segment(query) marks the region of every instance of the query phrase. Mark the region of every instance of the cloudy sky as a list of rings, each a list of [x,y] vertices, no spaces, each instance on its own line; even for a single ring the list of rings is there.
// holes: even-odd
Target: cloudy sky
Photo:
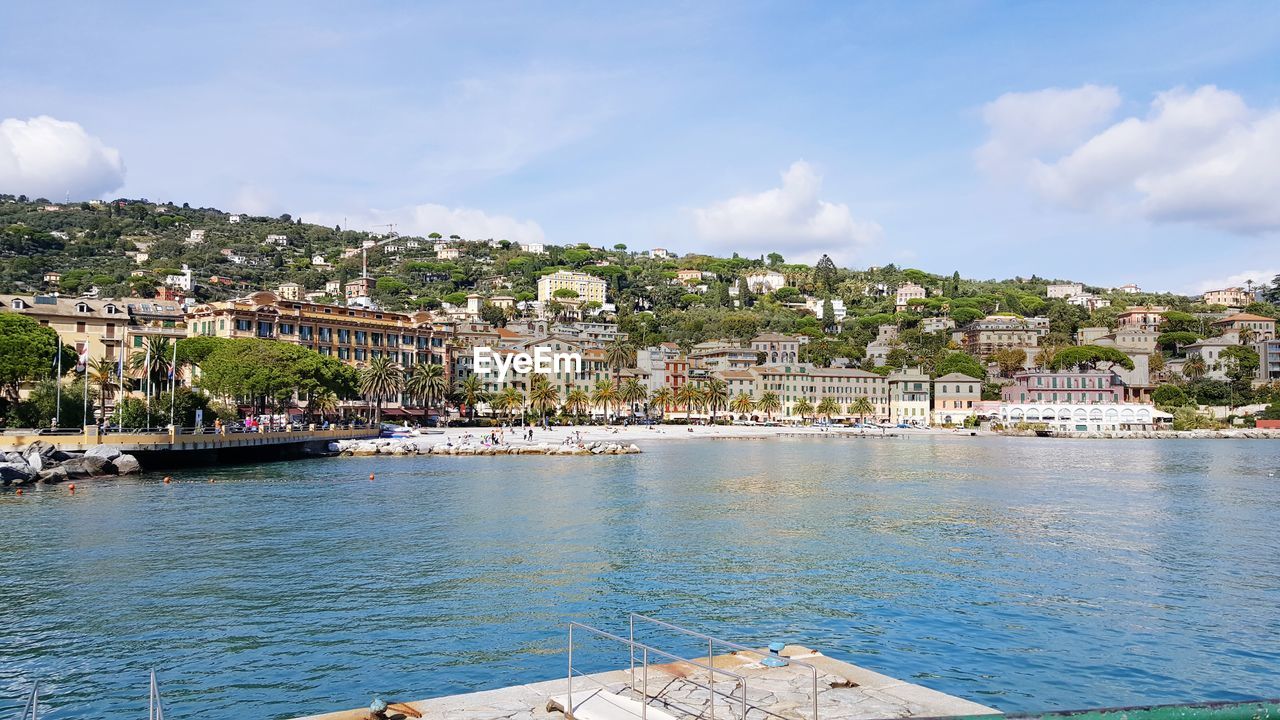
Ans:
[[[0,28],[0,191],[61,198],[144,197],[374,229],[389,222],[406,231],[530,240],[758,255],[777,250],[790,259],[811,261],[824,252],[853,267],[890,263],[984,278],[1037,274],[1112,286],[1134,281],[1148,289],[1186,291],[1280,273],[1280,19],[1280,3],[1005,3],[953,0],[909,3],[408,3],[22,3],[7,7]]]

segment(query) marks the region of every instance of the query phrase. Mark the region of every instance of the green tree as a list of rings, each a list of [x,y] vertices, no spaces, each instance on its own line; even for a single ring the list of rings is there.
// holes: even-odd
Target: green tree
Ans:
[[[596,383],[593,389],[591,399],[593,405],[602,407],[604,414],[606,425],[610,425],[610,415],[609,411],[610,405],[616,402],[619,394],[617,387],[606,378],[600,378]]]
[[[648,396],[648,390],[636,377],[630,377],[622,385],[618,393],[620,402],[628,407],[629,413],[633,413],[636,405],[644,403]]]
[[[739,392],[733,399],[730,404],[731,411],[739,415],[749,415],[755,407],[755,402],[752,396],[748,393],[744,392]]]
[[[782,408],[782,404],[777,393],[770,391],[766,391],[762,395],[758,405],[759,409],[765,412],[768,419],[771,420],[774,413],[779,412]]]
[[[558,405],[560,400],[560,394],[558,388],[550,383],[546,376],[542,374],[536,374],[532,376],[528,396],[529,404],[537,414],[538,412],[544,424],[548,413]]]
[[[702,399],[702,392],[700,387],[694,383],[690,382],[686,382],[675,391],[674,397],[676,404],[684,406],[686,410],[686,423],[689,422],[691,414],[694,408],[700,406]]]
[[[62,384],[60,402],[58,388],[52,379],[40,380],[31,391],[27,399],[14,405],[11,410],[13,416],[11,424],[17,427],[48,428],[57,416],[57,428],[81,428],[87,419],[91,424],[95,416],[96,400],[94,391],[90,390],[87,408],[84,404],[84,380],[80,379]]]
[[[839,414],[840,410],[840,405],[833,397],[825,396],[818,404],[816,410],[817,414],[821,415],[827,418],[829,424],[833,415]]]
[[[651,402],[659,408],[660,417],[660,421],[665,420],[665,412],[667,407],[674,404],[675,400],[675,394],[670,387],[664,385],[656,390],[651,398]]]
[[[19,388],[23,382],[52,377],[58,349],[58,337],[55,331],[24,315],[8,312],[0,312],[0,389],[12,401],[17,401]]]
[[[574,386],[566,395],[565,402],[565,408],[575,416],[575,422],[580,422],[580,414],[590,406],[591,400],[589,393],[582,389]]]
[[[793,410],[797,416],[799,416],[802,424],[805,422],[807,417],[813,414],[815,408],[808,398],[803,396],[793,404]]]
[[[368,365],[360,373],[360,393],[375,406],[375,422],[380,423],[381,419],[383,403],[398,396],[404,387],[403,369],[390,358],[386,356],[381,356],[371,360]]]
[[[865,416],[874,414],[875,409],[869,398],[865,396],[859,396],[848,406],[848,414],[858,416],[860,424],[865,422]]]
[[[937,364],[936,372],[939,377],[953,373],[960,373],[981,380],[986,378],[986,368],[968,353],[956,351],[950,352]]]
[[[410,368],[404,383],[405,392],[411,397],[421,402],[428,410],[443,399],[449,389],[443,365],[431,363],[420,363]]]
[[[1130,370],[1134,368],[1133,362],[1127,355],[1113,347],[1090,345],[1084,345],[1064,348],[1056,353],[1049,364],[1049,369],[1056,371],[1072,368],[1083,370],[1090,370],[1096,368],[1098,364],[1104,362],[1123,367]]]
[[[703,390],[703,395],[706,405],[710,412],[710,420],[713,425],[716,419],[716,412],[727,409],[730,398],[729,390],[725,381],[717,377],[713,377],[707,380]]]
[[[1152,398],[1156,405],[1164,407],[1181,406],[1187,404],[1188,398],[1183,389],[1176,385],[1170,384],[1163,384],[1156,388],[1152,393]]]
[[[456,392],[468,410],[470,421],[474,423],[475,417],[476,405],[485,399],[485,393],[483,389],[483,383],[478,375],[468,375],[456,384]]]
[[[999,368],[1001,375],[1005,377],[1012,377],[1013,374],[1025,367],[1027,356],[1025,350],[1018,348],[1005,348],[996,351],[992,354],[992,358],[996,363]]]

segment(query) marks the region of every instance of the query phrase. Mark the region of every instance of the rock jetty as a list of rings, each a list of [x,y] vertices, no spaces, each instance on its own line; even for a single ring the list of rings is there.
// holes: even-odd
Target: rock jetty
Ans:
[[[522,443],[487,445],[477,442],[466,442],[456,443],[430,438],[417,437],[398,439],[347,440],[329,443],[330,452],[345,456],[368,456],[381,455],[404,456],[417,455],[482,456],[503,455],[531,455],[580,456],[636,454],[642,451],[634,444],[629,444],[599,441],[578,444]]]
[[[1053,431],[1052,436],[1059,438],[1098,439],[1280,439],[1280,430],[1262,429],[1222,429],[1220,430],[1135,430],[1072,432],[1064,431]],[[1010,430],[1003,433],[1012,436],[1031,437],[1037,434],[1032,430]]]
[[[124,453],[118,448],[108,445],[96,446],[83,453],[64,452],[43,441],[36,441],[21,451],[0,453],[0,486],[24,486],[36,483],[55,484],[64,481],[108,477],[138,473],[142,468],[134,456]]]

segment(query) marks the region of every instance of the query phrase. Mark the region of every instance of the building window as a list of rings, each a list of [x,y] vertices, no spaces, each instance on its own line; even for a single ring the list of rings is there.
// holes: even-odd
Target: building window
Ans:
[[[236,319],[235,324],[235,329],[242,332],[251,330],[251,322],[246,319]]]
[[[76,333],[84,333],[86,328],[86,322],[80,321],[76,323]]]

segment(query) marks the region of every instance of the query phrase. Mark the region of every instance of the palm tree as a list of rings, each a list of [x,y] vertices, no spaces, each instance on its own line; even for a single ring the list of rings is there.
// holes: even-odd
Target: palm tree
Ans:
[[[100,400],[104,406],[108,395],[108,389],[115,379],[117,365],[104,357],[91,360],[88,366],[88,381],[97,386]]]
[[[867,397],[862,396],[855,399],[853,403],[849,405],[848,409],[849,415],[858,415],[860,424],[864,423],[865,415],[874,413],[875,409],[873,405]]]
[[[759,409],[765,412],[768,419],[771,421],[773,413],[778,412],[782,409],[782,404],[780,398],[775,392],[767,391],[762,396],[758,404]]]
[[[828,396],[823,398],[818,404],[816,410],[817,414],[825,416],[829,425],[832,415],[838,414],[840,410],[840,406],[834,398]]]
[[[666,408],[675,402],[675,394],[670,387],[664,385],[655,392],[651,399],[652,403],[660,408],[660,421],[665,420],[665,412]]]
[[[478,375],[468,375],[456,384],[455,388],[459,397],[468,409],[471,423],[475,420],[476,405],[485,399],[486,395],[483,389],[483,383]]]
[[[575,417],[575,422],[580,422],[580,413],[591,404],[591,399],[589,394],[581,388],[575,387],[566,394],[565,402],[565,406]]]
[[[326,388],[322,388],[316,390],[312,393],[308,402],[308,410],[322,419],[328,415],[336,413],[338,409],[338,397],[333,391]]]
[[[406,392],[412,397],[421,401],[428,412],[433,405],[441,400],[447,392],[448,386],[443,365],[430,363],[419,363],[410,370],[404,384]]]
[[[704,387],[704,398],[711,415],[710,420],[714,425],[717,410],[724,410],[728,407],[730,396],[726,382],[720,378],[712,377],[706,383]]]
[[[625,367],[633,367],[635,362],[636,354],[635,347],[620,338],[614,340],[605,347],[605,360],[607,365],[613,369],[617,387],[621,388],[621,370]]]
[[[559,389],[550,383],[546,376],[541,374],[535,374],[532,378],[528,396],[529,402],[532,408],[540,413],[545,425],[547,412],[555,407],[559,402],[560,396]]]
[[[360,372],[359,388],[362,395],[375,404],[375,422],[380,423],[383,402],[399,395],[404,385],[404,375],[400,366],[387,356],[380,356],[371,360],[368,366]]]
[[[1037,368],[1044,369],[1049,368],[1059,349],[1055,346],[1051,345],[1046,345],[1035,355],[1035,363]]]
[[[806,416],[813,413],[814,407],[807,397],[802,396],[793,406],[794,412],[800,417],[802,425],[804,423]]]
[[[141,350],[135,350],[129,359],[128,365],[131,373],[136,373],[147,381],[146,388],[147,394],[151,395],[156,382],[162,385],[169,377],[173,348],[168,338],[156,336],[148,336],[145,340]]]
[[[1207,364],[1201,355],[1193,355],[1186,360],[1183,366],[1182,373],[1189,379],[1194,381],[1203,377],[1208,369]]]
[[[523,393],[513,386],[509,386],[497,394],[493,399],[491,403],[495,410],[505,411],[510,414],[509,421],[513,421],[514,411],[519,410],[523,411],[525,397]]]
[[[606,425],[610,424],[609,405],[614,402],[619,398],[619,394],[616,388],[611,384],[607,378],[601,378],[597,382],[593,389],[591,400],[593,405],[603,406]]]
[[[633,414],[634,409],[636,404],[644,402],[648,396],[648,389],[636,378],[632,377],[627,380],[619,390],[618,397],[620,401],[628,406],[629,414]]]
[[[740,415],[748,415],[755,407],[755,402],[752,396],[745,392],[741,392],[734,397],[730,405],[732,411]]]
[[[676,404],[683,405],[686,409],[686,423],[689,422],[691,413],[695,405],[700,405],[702,401],[702,390],[697,384],[687,382],[675,391],[674,398]]]

